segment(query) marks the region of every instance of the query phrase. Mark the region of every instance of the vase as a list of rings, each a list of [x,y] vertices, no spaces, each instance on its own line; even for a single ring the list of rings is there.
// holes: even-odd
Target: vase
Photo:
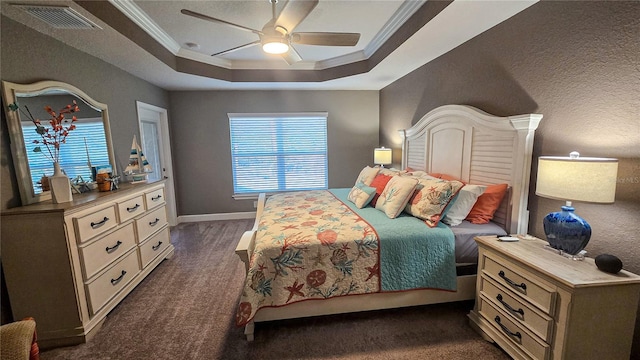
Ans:
[[[589,241],[591,236],[591,227],[586,221],[573,212],[575,209],[571,206],[561,206],[561,212],[553,212],[548,214],[543,220],[543,225],[547,240],[552,248],[563,251],[569,254],[576,255],[585,248]]]
[[[52,198],[52,203],[63,203],[73,201],[69,178],[63,173],[58,162],[54,162],[54,174],[49,177],[49,185],[51,190]]]

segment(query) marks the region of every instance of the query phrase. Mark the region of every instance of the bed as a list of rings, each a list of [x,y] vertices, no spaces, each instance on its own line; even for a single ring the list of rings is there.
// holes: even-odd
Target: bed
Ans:
[[[477,235],[527,233],[528,217],[527,204],[534,132],[543,116],[538,114],[497,117],[470,106],[446,105],[430,111],[409,129],[400,130],[402,141],[402,168],[389,176],[390,180],[378,200],[378,205],[359,206],[352,196],[356,187],[369,188],[365,179],[358,179],[353,189],[334,189],[273,195],[268,200],[264,193],[259,196],[254,227],[242,235],[235,252],[244,263],[247,274],[236,317],[237,325],[244,326],[247,340],[253,340],[255,323],[266,321],[439,303],[474,299],[475,294],[477,249],[473,237]],[[419,203],[418,189],[431,189],[446,186],[448,190],[439,192],[440,200],[430,202],[438,205],[443,214],[460,198],[461,190],[471,183],[484,188],[502,185],[507,189],[489,224],[477,225],[465,220],[457,226],[446,226],[439,215],[434,218],[411,211],[411,206]],[[409,201],[394,207],[394,200],[405,186],[411,195]]]

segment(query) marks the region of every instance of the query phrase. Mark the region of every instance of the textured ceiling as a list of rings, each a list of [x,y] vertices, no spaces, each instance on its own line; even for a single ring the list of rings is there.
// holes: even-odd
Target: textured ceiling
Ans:
[[[295,31],[358,32],[363,35],[356,47],[336,47],[301,45],[295,47],[305,60],[292,66],[287,65],[281,58],[263,54],[257,46],[213,58],[209,54],[256,40],[255,34],[227,26],[189,17],[179,12],[184,8],[259,30],[272,17],[269,0],[201,1],[156,1],[142,0],[76,1],[64,0],[56,1],[19,0],[15,2],[0,2],[2,14],[38,31],[112,64],[167,90],[232,89],[341,89],[378,90],[417,68],[532,5],[537,1],[490,1],[418,2],[414,0],[354,1],[320,0],[319,4]],[[98,25],[101,29],[87,30],[66,30],[56,29],[16,7],[14,3],[24,3],[68,6]],[[186,47],[188,42],[200,44],[198,49]],[[408,32],[406,24],[421,24]],[[429,16],[428,7],[435,8]]]

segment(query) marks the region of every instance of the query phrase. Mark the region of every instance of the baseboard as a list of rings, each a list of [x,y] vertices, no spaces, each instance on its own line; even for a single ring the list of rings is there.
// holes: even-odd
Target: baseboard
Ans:
[[[193,222],[212,221],[227,220],[250,219],[254,219],[256,215],[256,212],[238,212],[234,213],[229,213],[207,214],[177,216],[177,223],[179,224],[185,222]]]

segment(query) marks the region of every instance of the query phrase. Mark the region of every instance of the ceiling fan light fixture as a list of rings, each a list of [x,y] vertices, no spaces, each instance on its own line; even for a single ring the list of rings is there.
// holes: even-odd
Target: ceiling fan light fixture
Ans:
[[[271,54],[281,54],[285,53],[289,50],[289,46],[284,40],[280,39],[272,39],[274,40],[269,40],[265,42],[263,42],[262,47],[264,52]]]

